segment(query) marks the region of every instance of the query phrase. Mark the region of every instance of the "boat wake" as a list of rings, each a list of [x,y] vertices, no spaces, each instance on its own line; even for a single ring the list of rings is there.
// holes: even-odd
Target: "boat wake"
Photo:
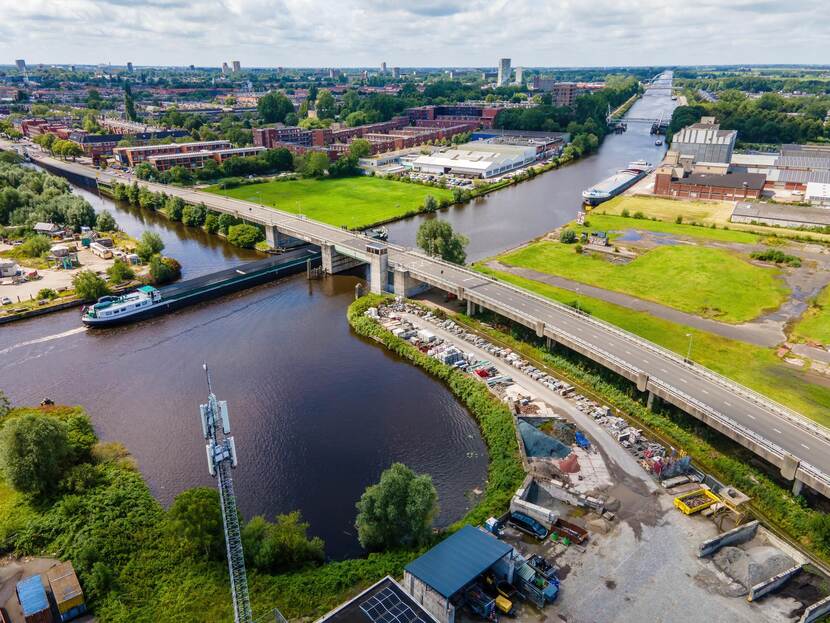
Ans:
[[[0,350],[0,356],[8,353],[15,349],[26,346],[47,342],[71,336],[72,335],[86,331],[86,327],[79,327],[64,332],[18,343]]]

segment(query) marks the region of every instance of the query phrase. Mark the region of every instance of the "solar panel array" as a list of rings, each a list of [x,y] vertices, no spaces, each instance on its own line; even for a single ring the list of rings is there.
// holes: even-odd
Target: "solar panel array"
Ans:
[[[414,612],[411,607],[407,605],[397,593],[388,586],[372,596],[360,605],[361,609],[373,623],[427,623],[427,621]]]

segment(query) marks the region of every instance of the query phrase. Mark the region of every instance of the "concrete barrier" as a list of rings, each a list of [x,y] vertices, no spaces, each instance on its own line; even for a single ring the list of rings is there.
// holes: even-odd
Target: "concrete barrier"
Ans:
[[[812,623],[818,620],[830,612],[830,596],[825,598],[806,608],[799,622],[800,623]]]
[[[801,572],[802,568],[800,564],[772,577],[765,581],[752,586],[747,597],[747,601],[755,601],[767,594],[776,590],[788,582],[794,576]]]
[[[559,513],[529,502],[516,496],[511,499],[510,508],[510,512],[520,512],[528,515],[542,524],[548,529],[559,519]]]
[[[754,538],[757,532],[760,523],[756,520],[737,527],[719,535],[700,544],[698,550],[698,557],[702,558],[712,555],[718,551],[724,546],[744,543]]]

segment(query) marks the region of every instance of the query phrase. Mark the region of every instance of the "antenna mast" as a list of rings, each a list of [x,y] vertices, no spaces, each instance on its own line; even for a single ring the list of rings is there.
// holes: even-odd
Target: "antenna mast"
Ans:
[[[206,446],[209,474],[217,479],[222,513],[233,604],[235,623],[251,623],[252,616],[237,507],[230,470],[238,465],[235,444],[230,432],[227,402],[217,400],[213,392],[207,363],[202,366],[205,371],[209,394],[208,403],[200,406],[200,417],[204,436],[207,442]]]

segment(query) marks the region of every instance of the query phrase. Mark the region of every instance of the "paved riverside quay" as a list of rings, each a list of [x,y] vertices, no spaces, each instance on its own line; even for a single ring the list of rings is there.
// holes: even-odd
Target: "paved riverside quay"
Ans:
[[[332,274],[362,263],[370,264],[370,283],[372,292],[391,291],[406,297],[424,283],[456,295],[472,312],[477,305],[520,323],[553,342],[567,346],[636,383],[638,390],[648,393],[649,404],[657,397],[682,409],[752,451],[780,469],[783,477],[793,481],[793,489],[797,494],[804,484],[830,499],[830,431],[799,414],[751,390],[641,338],[561,304],[411,249],[370,239],[363,235],[250,202],[199,191],[135,180],[150,190],[179,196],[191,203],[202,203],[214,211],[233,214],[265,226],[268,242],[275,246],[288,246],[294,238],[320,246],[324,270]],[[47,168],[101,183],[128,182],[132,179],[36,154],[32,159]]]

